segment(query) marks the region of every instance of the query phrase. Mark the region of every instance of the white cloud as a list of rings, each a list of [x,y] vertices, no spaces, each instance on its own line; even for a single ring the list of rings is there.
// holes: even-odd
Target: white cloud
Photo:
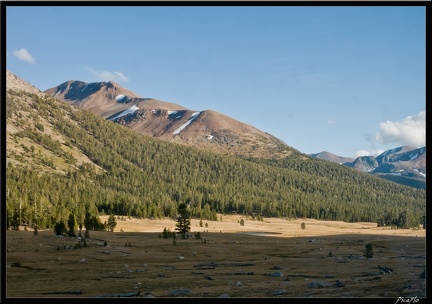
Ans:
[[[360,150],[355,153],[355,157],[368,156],[377,156],[383,153],[386,150],[381,149],[369,151],[363,149],[361,150]]]
[[[416,147],[425,146],[426,142],[426,112],[421,112],[413,116],[409,116],[401,120],[397,121],[389,121],[381,122],[379,126],[380,126],[381,131],[376,133],[376,140],[382,143],[387,144],[392,144],[412,146]]]
[[[368,156],[370,155],[370,152],[365,150],[360,150],[355,153],[355,157]]]
[[[21,49],[13,51],[13,56],[17,57],[20,60],[25,61],[31,64],[35,64],[35,59],[25,48],[21,48]]]
[[[88,69],[92,74],[96,76],[98,80],[103,81],[109,81],[124,82],[128,82],[129,80],[124,74],[120,72],[102,71],[97,71],[91,68],[88,68]]]

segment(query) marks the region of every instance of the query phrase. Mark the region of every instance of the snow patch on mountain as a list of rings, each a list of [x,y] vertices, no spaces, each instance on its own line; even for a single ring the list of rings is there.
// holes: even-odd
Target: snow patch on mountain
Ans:
[[[414,155],[411,154],[410,156],[410,160],[413,160],[417,158],[418,157],[418,153],[417,153]]]
[[[119,101],[125,98],[127,96],[120,94],[117,96],[116,96],[115,100],[118,101]]]
[[[196,118],[199,116],[200,112],[194,112],[191,116],[186,122],[173,132],[173,134],[178,134],[185,128]]]
[[[123,116],[134,113],[135,112],[139,109],[136,105],[133,106],[121,112],[117,115],[112,118],[108,119],[112,121]]]

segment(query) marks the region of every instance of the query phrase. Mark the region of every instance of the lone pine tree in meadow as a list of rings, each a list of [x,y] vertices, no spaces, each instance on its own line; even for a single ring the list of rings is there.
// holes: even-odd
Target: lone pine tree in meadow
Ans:
[[[365,249],[364,256],[367,258],[372,258],[374,254],[373,249],[373,245],[370,243],[369,243],[365,245]]]
[[[175,231],[176,230],[181,234],[183,239],[187,238],[186,237],[186,233],[190,231],[190,227],[191,223],[190,218],[190,212],[189,212],[186,204],[185,203],[181,203],[178,207],[178,211],[177,220]]]
[[[115,227],[117,224],[116,219],[115,221],[115,217],[111,211],[108,221],[108,223],[107,224],[110,231],[113,232]]]

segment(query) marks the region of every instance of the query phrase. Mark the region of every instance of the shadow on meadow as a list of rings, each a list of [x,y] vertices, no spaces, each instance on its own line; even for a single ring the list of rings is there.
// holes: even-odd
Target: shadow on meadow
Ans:
[[[188,233],[188,239],[177,238],[175,243],[172,238],[163,238],[160,233],[124,232],[117,233],[92,231],[85,244],[76,238],[57,236],[51,231],[41,231],[36,235],[29,231],[8,231],[7,232],[6,297],[232,297],[391,297],[425,297],[425,280],[426,246],[424,237],[375,234],[344,234],[320,236],[294,237],[269,236],[269,234],[212,232]],[[366,244],[372,244],[372,258],[365,259]]]

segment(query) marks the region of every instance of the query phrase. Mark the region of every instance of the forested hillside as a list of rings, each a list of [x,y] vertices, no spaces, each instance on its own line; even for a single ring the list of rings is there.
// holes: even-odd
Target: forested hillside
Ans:
[[[44,228],[52,228],[54,224],[60,221],[66,222],[71,213],[82,224],[86,213],[96,217],[100,214],[113,212],[118,215],[145,217],[175,217],[179,203],[189,203],[192,216],[216,220],[216,212],[227,213],[233,212],[283,218],[305,217],[317,219],[353,221],[368,221],[401,227],[417,227],[425,217],[426,191],[403,186],[335,164],[312,158],[300,153],[294,153],[282,160],[249,159],[210,153],[145,136],[130,129],[98,117],[84,110],[74,108],[47,95],[40,96],[22,91],[8,90],[6,102],[7,130],[8,139],[7,150],[6,183],[7,226],[16,226],[18,221]]]

